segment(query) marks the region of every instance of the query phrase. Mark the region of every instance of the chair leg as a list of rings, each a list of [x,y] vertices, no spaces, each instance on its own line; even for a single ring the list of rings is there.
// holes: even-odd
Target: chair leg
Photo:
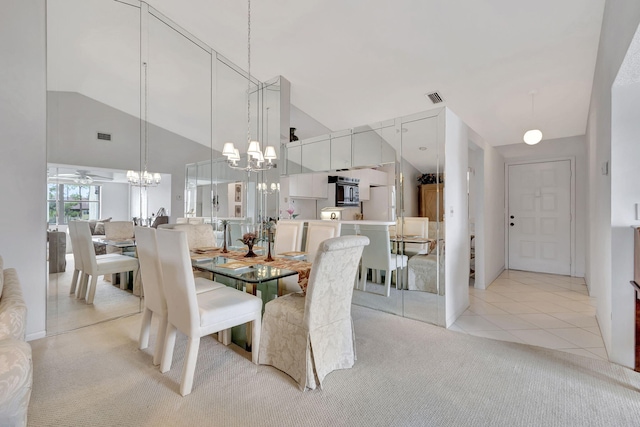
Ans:
[[[183,367],[182,380],[180,386],[180,395],[185,396],[192,392],[193,380],[197,359],[200,341],[200,337],[189,337],[187,351],[185,358],[186,359]]]
[[[262,317],[261,313],[257,313],[255,320],[251,322],[252,328],[252,345],[251,349],[252,355],[252,361],[254,364],[258,364],[258,360],[260,344],[261,334],[261,317]]]
[[[81,274],[80,283],[76,290],[76,298],[80,299],[84,299],[86,298],[86,294],[87,284],[89,279],[89,275],[83,272]]]
[[[163,352],[161,360],[161,364],[160,371],[163,373],[167,372],[171,367],[172,360],[175,344],[177,331],[176,327],[169,323],[168,322],[165,336]]]
[[[228,346],[231,342],[231,330],[230,328],[218,332],[219,342],[221,342],[223,345]]]
[[[159,326],[156,341],[154,352],[153,365],[159,365],[161,362],[163,354],[164,344],[168,322],[167,316],[159,316]]]
[[[385,282],[386,296],[389,297],[390,297],[390,289],[392,272],[388,270],[386,271],[385,272]]]
[[[148,347],[151,322],[153,313],[150,309],[145,307],[141,324],[139,339],[139,349],[142,350]]]
[[[128,272],[120,272],[120,289],[125,290],[128,288]]]
[[[360,277],[361,283],[361,287],[362,291],[366,291],[367,271],[367,267],[366,267],[363,265],[362,264],[361,271],[361,279]]]
[[[87,304],[93,304],[94,297],[96,292],[97,284],[97,280],[98,276],[96,275],[92,275],[91,282],[91,284],[88,290],[88,295],[86,300]]]
[[[74,270],[71,283],[70,294],[74,294],[76,291],[77,284],[80,272],[79,270],[75,269]]]

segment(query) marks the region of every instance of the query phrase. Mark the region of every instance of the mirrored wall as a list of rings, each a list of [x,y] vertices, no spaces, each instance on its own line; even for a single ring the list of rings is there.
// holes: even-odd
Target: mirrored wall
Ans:
[[[48,274],[47,333],[53,334],[141,311],[141,294],[130,282],[127,290],[109,281],[111,277],[99,278],[94,304],[89,305],[69,293],[74,268],[71,244],[67,231],[69,221],[75,219],[92,220],[100,233],[105,222],[127,221],[147,225],[154,222],[157,214],[164,213],[172,223],[180,218],[203,217],[214,225],[220,217],[232,217],[241,222],[257,222],[278,212],[278,169],[256,174],[230,170],[219,158],[223,142],[232,141],[242,150],[249,136],[280,148],[280,79],[262,83],[254,79],[248,84],[248,74],[147,3],[133,0],[58,0],[47,3],[47,74],[48,132],[47,137],[49,230],[64,233],[66,269],[55,268]],[[93,234],[95,250],[102,254],[105,234]],[[147,183],[141,178],[146,171],[151,178]],[[240,202],[236,202],[236,188],[240,188]],[[252,105],[248,118],[248,98]]]
[[[367,268],[367,274],[354,291],[353,302],[359,305],[439,325],[445,325],[444,246],[443,202],[444,198],[444,109],[438,109],[288,143],[284,152],[286,169],[282,178],[284,192],[279,203],[298,213],[297,220],[334,219],[342,221],[342,235],[355,234],[366,235],[375,243],[369,251],[391,252],[389,266],[385,267],[375,253],[370,254],[378,268]],[[341,176],[359,179],[359,205],[337,208],[331,193],[316,190],[317,184],[331,187],[328,176]],[[388,228],[388,237],[378,241],[380,227]],[[387,281],[388,270],[394,272],[394,266],[407,266],[390,274],[388,286]],[[333,209],[336,213],[325,218],[324,213]]]

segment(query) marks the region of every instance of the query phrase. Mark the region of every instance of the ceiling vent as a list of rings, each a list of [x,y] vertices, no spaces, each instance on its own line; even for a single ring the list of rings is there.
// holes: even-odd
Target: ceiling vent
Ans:
[[[443,100],[440,94],[436,91],[437,92],[434,92],[426,94],[426,95],[432,102],[434,104],[442,103],[444,101]]]
[[[97,138],[98,140],[111,141],[112,139],[112,135],[107,133],[102,133],[98,132],[97,134]]]

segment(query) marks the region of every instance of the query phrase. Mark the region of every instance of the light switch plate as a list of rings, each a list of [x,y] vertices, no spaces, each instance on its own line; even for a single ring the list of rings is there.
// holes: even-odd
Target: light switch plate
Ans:
[[[609,173],[609,166],[608,161],[606,161],[602,163],[601,169],[602,175],[608,175]]]

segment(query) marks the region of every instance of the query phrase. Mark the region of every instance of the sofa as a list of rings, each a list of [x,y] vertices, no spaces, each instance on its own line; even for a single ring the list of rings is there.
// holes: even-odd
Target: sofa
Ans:
[[[27,307],[23,298],[21,287],[16,270],[11,268],[5,269],[3,260],[0,255],[0,426],[25,426],[27,422],[27,412],[32,389],[32,379],[33,371],[31,347],[25,340]]]

